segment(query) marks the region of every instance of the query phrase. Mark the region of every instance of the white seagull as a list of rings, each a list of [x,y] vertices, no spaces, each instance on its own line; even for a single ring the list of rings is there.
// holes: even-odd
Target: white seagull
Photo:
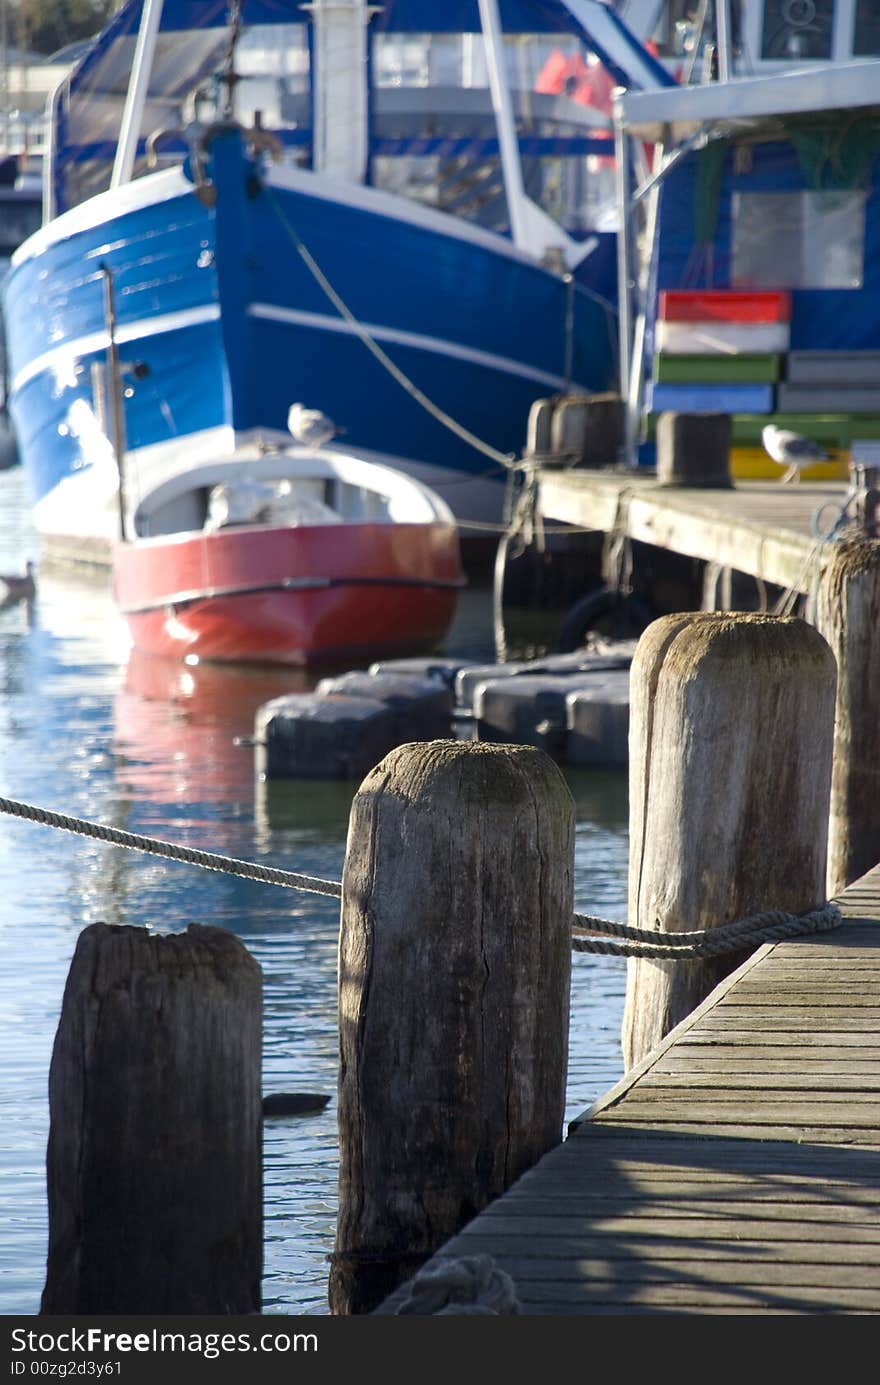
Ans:
[[[294,403],[289,409],[287,421],[288,429],[296,441],[315,449],[330,441],[339,431],[331,419],[317,409],[309,409],[300,403]]]
[[[785,430],[771,424],[764,427],[762,431],[762,442],[765,450],[772,459],[780,465],[788,468],[781,478],[782,483],[800,479],[800,470],[820,462],[830,460],[829,454],[813,440],[790,430]]]

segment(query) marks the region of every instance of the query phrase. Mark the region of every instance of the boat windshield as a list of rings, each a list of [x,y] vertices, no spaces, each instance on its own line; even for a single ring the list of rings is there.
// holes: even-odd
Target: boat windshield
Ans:
[[[477,0],[387,0],[383,6],[363,5],[367,24],[370,85],[365,116],[368,181],[501,231],[509,230],[496,120]],[[185,133],[198,119],[210,119],[227,108],[232,87],[235,117],[247,126],[258,112],[262,125],[280,138],[287,159],[307,167],[322,166],[314,150],[313,113],[321,101],[312,93],[313,27],[321,22],[325,38],[344,6],[288,0],[164,0],[137,138],[126,143],[134,159],[120,181],[182,160],[188,151]],[[598,225],[613,198],[611,93],[624,79],[617,47],[607,54],[608,33],[596,39],[557,0],[498,0],[503,26],[502,62],[516,128],[525,194],[576,238]],[[55,93],[45,214],[48,219],[110,187],[146,0],[128,0]],[[614,28],[610,38],[639,68],[653,62],[630,36]],[[594,7],[606,29],[611,12],[602,4]],[[657,66],[655,80],[672,80]],[[234,83],[225,80],[232,68],[234,35]],[[352,25],[354,12],[338,22]]]
[[[375,184],[503,232],[509,231],[509,218],[483,39],[480,33],[452,34],[378,34],[374,39],[372,61],[374,86],[370,175]],[[525,193],[573,236],[593,229],[613,202],[614,190],[611,96],[615,83],[597,57],[574,35],[520,33],[504,38],[505,74],[515,114]]]
[[[56,94],[53,112],[49,216],[62,212],[109,187],[133,64],[142,8],[140,0],[134,0],[120,11]],[[229,7],[225,0],[201,0],[173,4],[166,0],[139,131],[132,177],[172,164],[179,164],[189,150],[183,132],[197,117],[223,108],[227,95],[222,79],[230,47]],[[292,160],[309,161],[310,121],[308,22],[292,2],[272,9],[249,0],[246,13],[271,21],[243,23],[235,48],[235,114],[243,123],[251,124],[258,110],[264,125],[282,138]]]

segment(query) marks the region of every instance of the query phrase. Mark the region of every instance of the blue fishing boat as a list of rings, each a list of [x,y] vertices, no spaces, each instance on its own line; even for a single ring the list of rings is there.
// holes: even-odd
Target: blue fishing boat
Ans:
[[[381,6],[338,0],[128,0],[52,98],[42,228],[17,250],[5,290],[12,413],[44,548],[91,562],[110,561],[114,543],[199,528],[207,515],[206,465],[234,460],[241,449],[289,444],[285,423],[294,401],[330,416],[345,447],[389,458],[444,496],[460,519],[498,519],[506,464],[523,449],[530,404],[550,392],[614,389],[618,379],[611,89],[618,84],[651,88],[674,81],[607,6],[593,0],[392,0]],[[177,485],[174,511],[144,501],[192,469],[192,491]]]

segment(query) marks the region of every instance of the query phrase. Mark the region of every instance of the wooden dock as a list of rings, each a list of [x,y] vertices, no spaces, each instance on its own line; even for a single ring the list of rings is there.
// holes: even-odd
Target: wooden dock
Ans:
[[[810,526],[818,507],[840,505],[848,491],[844,482],[802,482],[782,485],[779,481],[737,481],[729,488],[693,488],[659,484],[653,473],[547,469],[539,472],[539,505],[543,519],[621,535],[677,553],[736,569],[786,589],[806,590],[822,561],[825,546],[817,541]]]
[[[540,1315],[880,1313],[880,870],[880,865],[839,895],[846,922],[829,933],[762,946],[572,1127],[567,1138],[443,1247],[438,1256],[489,1255],[512,1278],[522,1314]],[[404,1285],[376,1311],[392,1315],[408,1293]]]

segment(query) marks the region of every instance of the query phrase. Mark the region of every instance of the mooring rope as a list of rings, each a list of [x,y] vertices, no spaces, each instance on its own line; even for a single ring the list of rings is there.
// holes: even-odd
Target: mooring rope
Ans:
[[[711,929],[676,932],[647,930],[588,916],[574,915],[573,950],[617,955],[699,960],[750,949],[767,942],[829,930],[839,925],[843,915],[836,904],[827,902],[817,909],[798,915],[779,910],[769,910]],[[588,936],[593,933],[612,934],[627,939],[625,946]]]
[[[829,902],[800,916],[772,909],[711,929],[682,932],[663,932],[643,929],[592,915],[573,914],[572,949],[608,955],[697,960],[754,948],[760,944],[831,929],[843,920],[838,905]],[[130,849],[181,861],[208,869],[282,887],[340,898],[342,889],[339,882],[262,865],[118,829],[7,798],[0,798],[0,812]]]
[[[177,845],[157,839],[106,826],[5,798],[0,798],[0,811],[62,830],[96,838],[116,845],[197,865],[204,868],[289,888],[337,897],[341,897],[341,885],[337,882],[239,860],[215,853]]]
[[[518,1315],[521,1311],[513,1279],[497,1265],[491,1255],[479,1254],[460,1258],[440,1257],[432,1266],[422,1269],[406,1284],[404,1295],[395,1311],[395,1315],[480,1315],[501,1316]]]
[[[389,356],[355,315],[333,286],[286,215],[272,188],[264,183],[263,190],[298,254],[317,283],[344,320],[349,324],[368,350],[414,401],[446,428],[474,449],[504,468],[517,468],[519,464],[516,455],[502,452],[473,433],[429,398]]]

